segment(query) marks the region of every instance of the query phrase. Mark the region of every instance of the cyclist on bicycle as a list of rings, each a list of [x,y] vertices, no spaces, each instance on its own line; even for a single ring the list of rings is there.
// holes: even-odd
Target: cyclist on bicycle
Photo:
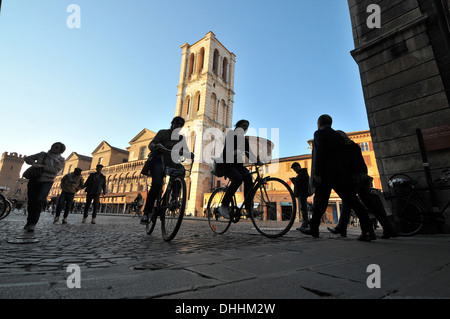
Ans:
[[[217,163],[219,170],[230,179],[231,183],[223,198],[222,203],[218,210],[221,216],[228,219],[230,218],[230,211],[229,206],[235,193],[243,181],[244,183],[244,196],[247,197],[247,194],[251,191],[252,185],[252,178],[248,170],[244,165],[244,154],[251,162],[256,163],[256,156],[251,151],[248,140],[244,136],[249,126],[249,121],[245,120],[241,120],[236,123],[234,130],[231,130],[227,133],[222,154],[220,157],[222,159],[222,163]],[[245,202],[245,207],[248,214],[252,210],[248,201]]]
[[[176,116],[172,121],[170,129],[160,130],[149,144],[150,154],[148,160],[150,164],[150,173],[152,177],[152,184],[150,190],[148,191],[147,198],[141,220],[141,224],[145,225],[148,223],[150,214],[151,214],[157,197],[162,188],[165,175],[163,168],[163,163],[166,167],[170,167],[178,169],[184,169],[183,165],[174,162],[182,156],[188,155],[192,159],[194,158],[194,154],[190,152],[186,143],[184,136],[179,133],[185,122],[184,118]]]

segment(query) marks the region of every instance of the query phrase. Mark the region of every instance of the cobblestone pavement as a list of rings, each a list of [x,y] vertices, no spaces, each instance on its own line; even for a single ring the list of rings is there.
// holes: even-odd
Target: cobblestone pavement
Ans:
[[[241,245],[259,246],[272,241],[292,241],[304,236],[294,230],[281,239],[271,240],[260,235],[252,226],[251,221],[241,221],[237,224],[233,224],[225,235],[217,236],[212,233],[206,220],[185,218],[175,239],[167,244],[162,238],[158,223],[151,237],[145,233],[145,226],[139,225],[139,219],[126,216],[97,215],[97,224],[90,224],[90,216],[86,224],[81,223],[82,215],[76,214],[69,215],[69,224],[53,224],[53,215],[44,211],[34,233],[29,233],[22,230],[26,220],[26,216],[12,214],[0,222],[0,246],[3,257],[0,261],[0,273],[49,271],[62,270],[72,263],[89,268],[98,268],[127,263],[138,263],[153,257],[171,256],[177,254],[187,254],[203,250],[214,251],[221,251]],[[28,242],[34,239],[39,241],[35,243],[10,243],[13,242]]]
[[[145,234],[145,227],[139,224],[139,219],[128,216],[98,215],[96,224],[81,224],[82,215],[69,215],[69,224],[53,224],[53,215],[44,211],[34,233],[23,232],[26,216],[12,214],[0,222],[0,298],[46,298],[53,299],[76,298],[86,299],[99,298],[156,298],[185,300],[227,299],[358,298],[450,298],[448,280],[450,274],[449,235],[427,235],[376,241],[371,243],[357,242],[358,228],[349,228],[348,238],[332,235],[322,224],[320,238],[311,238],[295,230],[299,222],[283,238],[269,239],[259,234],[252,226],[251,221],[241,221],[237,224],[233,224],[225,235],[215,236],[211,231],[206,220],[190,218],[185,218],[177,237],[169,243],[163,240],[158,225],[151,236]],[[68,284],[67,266],[77,264],[81,270],[81,289],[71,289]],[[379,267],[380,288],[372,289],[368,283],[368,268],[371,264]]]

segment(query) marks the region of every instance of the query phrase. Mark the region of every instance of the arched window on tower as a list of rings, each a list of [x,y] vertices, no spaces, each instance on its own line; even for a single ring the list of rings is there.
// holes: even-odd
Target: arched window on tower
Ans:
[[[216,49],[215,48],[213,59],[213,72],[216,74],[218,74],[219,64],[219,60],[220,56],[219,55],[219,51]]]
[[[217,107],[217,97],[215,93],[212,93],[211,97],[212,113],[212,119],[215,121],[217,121],[218,112]]]
[[[204,63],[205,49],[202,47],[199,52],[198,59],[197,73],[200,74],[204,66]]]
[[[186,96],[184,103],[184,105],[183,110],[186,112],[181,116],[185,119],[187,119],[189,117],[190,107],[190,96]]]
[[[200,105],[201,95],[199,91],[197,91],[195,95],[194,101],[194,105],[196,109],[195,109],[196,111],[194,112],[198,112],[200,109]]]
[[[193,74],[194,68],[195,55],[192,53],[189,58],[188,71],[188,77],[189,77]]]
[[[225,101],[226,100],[221,100],[221,107],[223,114],[223,125],[227,126],[227,107]]]
[[[227,82],[228,72],[228,59],[226,58],[224,58],[223,61],[222,79],[226,82]]]

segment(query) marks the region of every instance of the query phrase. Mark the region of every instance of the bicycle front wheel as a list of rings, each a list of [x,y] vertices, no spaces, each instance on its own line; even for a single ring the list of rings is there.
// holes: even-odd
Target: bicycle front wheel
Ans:
[[[155,213],[151,215],[146,226],[146,233],[149,235],[151,235],[155,227],[157,219],[157,214]]]
[[[400,236],[411,236],[417,234],[421,229],[423,225],[423,209],[414,201],[405,197],[398,195],[393,195],[387,199],[388,204],[391,211],[392,211],[395,225]]]
[[[185,182],[183,178],[176,177],[174,178],[166,191],[165,197],[165,201],[167,206],[164,211],[164,213],[161,217],[161,227],[163,239],[166,241],[172,240],[176,235],[181,225],[185,210],[186,202],[186,186]]]
[[[253,223],[257,231],[263,235],[270,238],[274,238],[282,236],[288,232],[292,226],[295,220],[297,207],[295,198],[292,190],[287,183],[280,179],[271,177],[259,184],[252,195],[252,209],[250,215]]]
[[[0,220],[5,218],[10,214],[11,210],[11,204],[2,194],[0,197]]]
[[[221,216],[218,210],[222,202],[224,196],[226,192],[227,188],[223,187],[215,190],[209,199],[207,207],[207,212],[206,210],[209,225],[212,231],[216,234],[220,235],[225,233],[231,225],[232,219],[226,219]],[[232,204],[231,202],[232,207],[236,207],[236,204],[233,196]]]

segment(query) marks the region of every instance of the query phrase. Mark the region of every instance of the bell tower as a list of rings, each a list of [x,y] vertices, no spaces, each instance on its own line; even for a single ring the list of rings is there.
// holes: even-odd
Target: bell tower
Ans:
[[[190,150],[195,153],[195,159],[192,169],[191,176],[186,179],[188,190],[188,196],[187,213],[202,215],[204,205],[203,200],[203,194],[212,190],[211,158],[212,153],[217,155],[223,150],[218,147],[224,142],[220,140],[232,125],[232,121],[234,97],[234,82],[235,60],[236,56],[217,40],[213,32],[208,32],[204,38],[191,45],[186,43],[181,46],[182,52],[182,57],[175,115],[183,117],[186,121],[183,130],[187,139]],[[215,131],[214,135],[209,133]]]

